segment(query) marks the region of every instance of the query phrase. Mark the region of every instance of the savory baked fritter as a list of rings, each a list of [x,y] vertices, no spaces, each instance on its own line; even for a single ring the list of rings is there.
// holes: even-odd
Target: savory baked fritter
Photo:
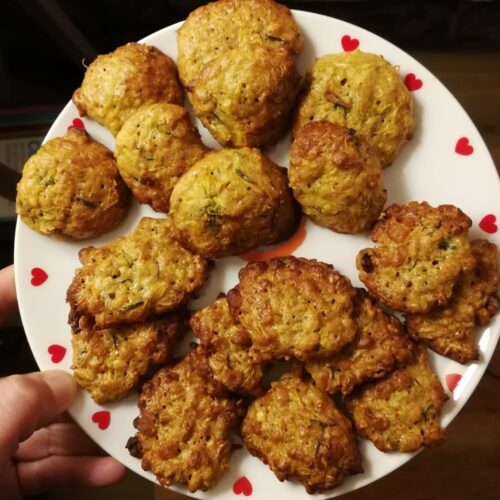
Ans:
[[[202,144],[198,131],[191,123],[187,109],[174,104],[156,103],[142,107],[125,122],[116,138],[116,156],[118,168],[122,177],[140,203],[149,203],[157,212],[168,212],[171,191],[178,180],[192,165],[205,156],[209,149]]]
[[[120,177],[113,154],[103,145],[95,141],[83,130],[73,128],[63,136],[49,140],[26,162],[21,179],[17,187],[16,210],[23,222],[36,231],[58,238],[82,239],[95,237],[114,228],[126,216],[130,202],[130,193]]]
[[[259,458],[270,467],[280,481],[293,480],[301,482],[309,493],[321,492],[342,484],[346,476],[362,472],[361,457],[350,421],[337,409],[333,401],[323,392],[311,383],[302,380],[298,377],[287,374],[279,380],[271,384],[271,389],[263,396],[253,401],[249,408],[241,429],[242,438],[251,454]]]
[[[401,322],[394,316],[387,313],[361,289],[357,289],[354,314],[357,330],[356,336],[353,341],[332,357],[325,360],[315,360],[307,362],[305,367],[319,388],[331,394],[341,392],[345,395],[349,393],[358,385],[366,381],[381,378],[395,367],[408,361],[411,357],[413,344],[404,334]]]
[[[192,80],[186,90],[195,114],[218,142],[224,146],[239,147],[247,146],[256,147],[271,145],[278,141],[287,129],[291,110],[298,92],[300,79],[295,63],[295,57],[285,48],[272,48],[265,45],[250,45],[223,52],[204,65],[196,79]]]
[[[170,57],[163,53],[155,47],[137,43],[129,43],[108,54],[98,56],[87,68],[81,87],[74,92],[72,100],[81,116],[88,116],[111,131],[113,135],[117,134],[125,121],[143,105],[159,102],[178,104],[183,104],[183,91],[178,80],[177,69],[175,64]]]
[[[500,277],[498,267],[497,246],[485,240],[476,240],[471,242],[471,249],[476,262],[475,268],[464,273],[456,283],[451,299],[443,306],[435,308],[424,314],[406,315],[406,325],[408,333],[416,340],[425,342],[431,349],[460,363],[465,363],[478,359],[479,355],[475,339],[475,325],[485,326],[491,317],[497,313],[500,307],[500,301],[496,293]]]
[[[173,310],[184,303],[201,288],[207,278],[209,265],[205,259],[183,248],[174,238],[171,221],[166,219],[143,218],[133,232],[128,236],[119,238],[100,248],[88,247],[80,250],[79,257],[83,266],[77,270],[67,293],[67,299],[71,307],[73,324],[82,315],[94,316],[96,324],[99,328],[112,326],[121,323],[141,322],[151,314],[159,314]]]
[[[421,446],[431,447],[439,444],[444,438],[444,432],[439,423],[441,410],[447,397],[436,375],[432,370],[428,362],[426,348],[416,345],[414,358],[411,363],[393,372],[384,379],[366,385],[348,397],[346,404],[358,433],[362,436],[371,440],[379,450],[409,452],[417,450]]]
[[[186,86],[198,76],[204,65],[227,50],[238,49],[245,51],[247,46],[259,44],[278,49],[283,48],[289,50],[293,54],[298,54],[303,44],[303,37],[297,24],[288,8],[271,0],[218,0],[193,10],[178,31],[178,63],[180,79]]]
[[[344,233],[359,233],[371,227],[383,209],[387,196],[382,183],[382,168],[378,158],[365,139],[353,130],[325,121],[316,121],[305,124],[297,133],[292,143],[289,170],[290,185],[296,198],[305,213],[315,222],[332,230]]]
[[[174,344],[185,330],[182,316],[176,313],[148,320],[143,323],[137,323],[98,330],[91,318],[83,316],[79,319],[78,328],[72,335],[74,377],[78,385],[88,391],[96,403],[101,404],[122,398],[138,385],[142,377],[149,371],[150,367],[163,364],[172,358]]]
[[[294,125],[294,134],[297,134],[300,128],[310,121],[325,120],[353,129],[369,141],[379,156],[383,167],[390,165],[395,159],[403,145],[412,137],[415,126],[412,97],[398,73],[397,67],[391,65],[381,56],[357,51],[326,55],[317,59],[307,75],[305,84]]]
[[[176,364],[160,369],[151,380],[144,385],[139,398],[140,415],[133,421],[138,433],[128,441],[127,447],[132,455],[142,459],[142,468],[153,472],[162,486],[169,486],[175,483],[186,484],[190,492],[210,489],[229,468],[229,461],[232,445],[229,435],[229,429],[236,423],[238,404],[220,395],[221,387],[212,377],[207,358],[201,348],[197,348]]]
[[[283,257],[260,262],[251,262],[239,272],[239,284],[228,293],[228,302],[232,316],[247,330],[252,340],[251,352],[256,361],[296,358],[302,361],[317,358],[326,358],[333,355],[355,337],[355,324],[353,318],[353,299],[355,292],[348,279],[337,272],[333,266],[314,260],[292,257]]]
[[[250,336],[238,323],[234,321],[230,313],[226,297],[222,296],[208,306],[193,313],[189,322],[195,336],[199,338],[202,344],[207,350],[209,358],[209,364],[215,378],[231,391],[239,393],[258,393],[263,372],[261,365],[255,363],[248,352],[251,342]]]
[[[292,235],[297,225],[299,218],[284,170],[278,167],[257,149],[243,148],[215,151],[210,153],[197,163],[177,182],[172,193],[170,203],[170,214],[177,238],[188,248],[208,258],[213,258],[239,254],[260,245],[271,245]]]
[[[360,278],[371,294],[387,305],[401,311],[415,313],[428,311],[436,305],[443,304],[449,300],[452,294],[454,284],[462,272],[469,270],[475,265],[468,239],[468,230],[471,225],[471,219],[455,206],[449,205],[431,206],[426,202],[419,203],[414,201],[406,205],[393,205],[387,208],[371,232],[371,238],[376,244],[375,248],[362,249],[358,254],[356,263]]]

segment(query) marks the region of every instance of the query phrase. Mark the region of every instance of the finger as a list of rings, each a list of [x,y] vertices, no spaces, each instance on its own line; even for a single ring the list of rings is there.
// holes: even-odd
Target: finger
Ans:
[[[35,431],[28,439],[20,444],[15,454],[15,460],[28,461],[40,460],[47,457],[54,456],[83,456],[102,455],[103,453],[99,446],[94,442],[74,423],[55,423]]]
[[[0,324],[4,322],[8,317],[14,313],[17,307],[17,302],[14,277],[14,266],[12,265],[0,270]]]
[[[18,462],[17,470],[20,487],[24,495],[33,495],[43,491],[61,489],[72,487],[94,487],[110,485],[120,480],[125,472],[125,467],[110,457],[88,457],[84,456],[68,457],[52,456],[38,461],[30,462]]]
[[[68,409],[76,394],[76,384],[71,376],[62,371],[54,370],[52,371],[34,373],[27,375],[14,375],[0,380],[0,448],[0,455],[12,456],[17,448],[18,443],[25,441],[35,430],[48,424],[59,414]]]

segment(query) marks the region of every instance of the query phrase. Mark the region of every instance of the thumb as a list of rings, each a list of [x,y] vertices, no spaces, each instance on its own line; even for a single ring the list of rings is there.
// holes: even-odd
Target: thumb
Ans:
[[[76,385],[72,376],[60,370],[33,373],[26,375],[14,375],[0,380],[0,454],[8,453],[10,457],[15,451],[19,443],[27,439],[35,430],[48,424],[57,416],[63,412],[70,406],[76,395]]]

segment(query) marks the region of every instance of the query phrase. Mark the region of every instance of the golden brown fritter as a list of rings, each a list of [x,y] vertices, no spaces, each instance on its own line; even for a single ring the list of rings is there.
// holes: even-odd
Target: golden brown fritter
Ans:
[[[198,131],[191,123],[188,111],[184,108],[175,104],[157,103],[142,107],[126,121],[116,138],[116,156],[118,168],[122,177],[140,203],[149,203],[157,212],[168,212],[170,195],[174,186],[180,177],[210,150],[202,144]]]
[[[238,407],[236,403],[220,395],[221,387],[212,377],[206,356],[201,348],[197,348],[176,364],[160,369],[150,381],[144,385],[139,398],[140,415],[134,420],[134,426],[138,431],[134,437],[130,439],[127,445],[132,455],[142,459],[143,470],[151,470],[163,486],[169,486],[175,483],[186,484],[190,492],[210,489],[229,468],[229,459],[232,447],[229,431],[236,421]]]
[[[77,269],[75,276],[68,290],[67,299],[71,306],[74,323],[82,315],[94,316],[96,324],[99,328],[112,326],[121,323],[130,323],[144,320],[151,314],[159,314],[173,310],[184,303],[201,288],[207,278],[208,264],[205,259],[183,248],[174,238],[170,219],[143,218],[133,232],[128,236],[119,238],[100,248],[89,247],[81,249],[79,255],[83,267]]]
[[[284,48],[275,49],[264,45],[250,45],[223,52],[204,66],[196,79],[192,80],[186,90],[195,114],[218,142],[224,146],[239,147],[247,146],[254,147],[272,145],[283,135],[288,126],[291,110],[299,89],[300,77],[296,68],[294,55]]]
[[[383,166],[388,166],[393,162],[403,145],[412,137],[415,126],[412,97],[399,75],[396,67],[391,65],[379,55],[357,51],[326,55],[317,59],[307,76],[303,95],[300,102],[294,125],[294,134],[308,122],[318,120],[327,120],[355,130],[369,141],[379,156]]]
[[[387,196],[382,183],[382,168],[379,160],[365,139],[353,130],[325,121],[314,121],[307,124],[298,131],[292,143],[289,170],[290,185],[297,200],[301,205],[304,212],[317,224],[342,233],[356,233],[364,231],[371,227],[383,209]]]
[[[252,262],[239,271],[239,284],[228,293],[228,301],[231,313],[249,333],[253,343],[251,350],[255,361],[296,358],[302,361],[315,358],[326,358],[333,355],[355,337],[355,324],[353,318],[353,299],[355,292],[348,279],[337,272],[333,266],[314,260],[292,257],[283,257],[261,262]]]
[[[177,238],[188,248],[208,258],[213,258],[239,254],[260,245],[268,245],[278,242],[292,235],[298,223],[298,215],[284,169],[279,168],[257,149],[243,148],[211,152],[185,173],[175,186],[170,199],[170,216],[173,222]]]
[[[447,397],[436,375],[432,370],[427,359],[427,350],[421,346],[416,346],[414,358],[410,364],[395,371],[382,380],[364,386],[347,398],[347,408],[351,414],[356,429],[360,435],[371,440],[380,451],[393,451],[411,452],[416,450],[421,446],[431,447],[441,443],[444,438],[444,432],[439,423],[441,410]]]
[[[130,193],[120,177],[113,154],[101,144],[95,141],[83,130],[73,128],[62,137],[57,137],[45,143],[25,164],[22,177],[17,187],[16,211],[25,224],[37,231],[58,238],[84,239],[98,236],[114,228],[125,216],[129,207]]]
[[[215,378],[231,391],[239,393],[258,393],[263,372],[261,365],[255,363],[248,352],[251,342],[250,336],[238,323],[234,321],[230,313],[226,297],[222,296],[208,306],[193,313],[190,319],[190,325],[196,337],[200,339],[202,345],[206,347],[209,357],[209,364]]]
[[[361,458],[350,421],[337,409],[333,401],[323,392],[311,383],[287,374],[279,381],[273,382],[269,391],[251,404],[242,425],[241,433],[248,450],[268,465],[280,481],[293,480],[301,482],[309,493],[321,492],[342,484],[346,476],[362,472]]]
[[[454,285],[460,274],[471,269],[474,263],[468,239],[468,231],[472,221],[459,209],[451,205],[430,206],[427,202],[411,202],[406,205],[393,205],[387,208],[371,232],[371,238],[376,244],[375,248],[362,249],[358,254],[356,263],[360,278],[370,292],[382,302],[398,310],[412,313],[425,312],[438,304],[444,304],[451,297]]]
[[[78,329],[72,336],[74,378],[78,384],[89,392],[96,403],[101,404],[122,398],[138,385],[142,377],[147,374],[151,366],[164,364],[172,358],[174,344],[185,330],[182,316],[174,313],[149,320],[143,323],[136,323],[129,325],[122,325],[106,329],[97,330],[91,318],[83,316],[79,319]]]
[[[117,134],[125,121],[143,105],[159,102],[178,104],[183,104],[183,92],[178,79],[176,64],[170,58],[155,47],[136,43],[129,43],[108,54],[98,56],[87,68],[81,87],[74,92],[72,99],[81,116],[88,116],[111,131],[113,135]]]
[[[308,362],[305,367],[319,388],[329,393],[341,392],[345,395],[349,393],[358,385],[366,381],[380,378],[390,371],[397,365],[407,362],[411,358],[413,343],[404,335],[402,324],[395,316],[385,313],[381,307],[367,295],[364,290],[358,288],[355,303],[354,315],[357,331],[355,339],[342,350],[331,358],[324,360],[316,360]]]
[[[478,359],[479,355],[475,339],[475,325],[483,326],[489,323],[490,318],[498,312],[500,304],[496,291],[500,278],[497,259],[497,246],[485,240],[476,240],[471,242],[471,249],[476,262],[476,267],[462,275],[456,283],[451,300],[443,306],[436,308],[425,314],[406,315],[406,325],[408,333],[416,340],[425,342],[431,349],[460,363],[465,363]]]
[[[293,54],[298,54],[303,44],[303,37],[297,24],[288,8],[271,0],[219,0],[198,8],[191,13],[178,31],[178,58],[179,74],[182,82],[187,85],[198,76],[204,65],[227,50],[238,49],[245,51],[247,46],[259,44],[272,48],[279,49],[283,48],[288,50]]]

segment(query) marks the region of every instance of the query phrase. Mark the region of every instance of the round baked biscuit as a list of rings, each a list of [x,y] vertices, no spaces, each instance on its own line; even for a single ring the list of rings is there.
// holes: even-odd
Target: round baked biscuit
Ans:
[[[396,370],[383,379],[366,385],[348,397],[346,403],[357,431],[361,436],[371,440],[379,450],[386,452],[391,451],[411,452],[416,450],[421,446],[431,447],[441,443],[445,437],[439,421],[441,410],[448,398],[436,375],[432,370],[428,362],[426,349],[421,346],[416,346],[414,358],[409,364]]]
[[[215,258],[242,253],[259,245],[269,245],[290,237],[298,223],[298,212],[295,205],[284,169],[277,166],[257,149],[242,148],[222,150],[211,152],[184,174],[174,187],[170,201],[170,214],[177,237],[182,244],[193,251],[208,258]]]
[[[195,114],[218,142],[224,146],[239,147],[247,146],[256,147],[272,145],[285,133],[289,123],[290,113],[299,89],[300,77],[296,68],[294,55],[284,48],[272,48],[265,45],[245,45],[234,49],[225,51],[203,66],[196,79],[192,80],[186,90]]]
[[[353,318],[353,300],[355,292],[348,279],[337,272],[333,266],[314,260],[292,257],[283,257],[261,262],[252,262],[239,271],[239,284],[228,293],[228,301],[231,313],[236,320],[247,330],[252,340],[251,352],[256,361],[296,358],[302,361],[315,358],[326,358],[332,356],[355,337],[355,324]]]
[[[310,121],[327,120],[355,130],[361,135],[365,136],[379,156],[383,167],[390,165],[395,159],[403,145],[412,137],[415,126],[412,97],[401,78],[396,67],[391,65],[379,55],[357,51],[326,55],[317,59],[307,75],[294,124],[294,134],[297,134],[300,128]]]
[[[324,121],[315,121],[306,124],[297,133],[292,143],[289,172],[290,185],[296,198],[305,213],[317,224],[342,233],[357,233],[365,231],[371,227],[383,209],[387,196],[382,183],[382,168],[378,157],[374,154],[367,141],[352,129],[347,129],[335,123]]]
[[[72,336],[74,378],[78,385],[88,391],[96,403],[101,404],[122,398],[139,385],[141,379],[151,368],[165,363],[171,359],[175,343],[184,331],[182,315],[173,314],[155,318],[142,323],[117,326],[112,328],[97,330],[92,320],[87,317],[80,317],[78,328]]]
[[[348,475],[362,472],[361,457],[350,421],[337,409],[332,399],[311,383],[287,374],[278,381],[271,384],[271,389],[263,396],[253,401],[242,424],[241,432],[244,442],[251,454],[259,458],[270,467],[280,481],[295,480],[303,484],[309,494],[325,491],[340,485]]]
[[[260,390],[260,385],[263,373],[262,366],[254,362],[249,352],[251,341],[249,334],[233,319],[230,313],[226,297],[224,296],[219,298],[213,303],[193,313],[189,322],[195,336],[200,339],[201,343],[207,350],[209,364],[215,378],[231,392],[257,394]]]
[[[152,471],[161,485],[169,486],[175,483],[186,484],[189,491],[206,490],[214,486],[219,479],[229,468],[229,461],[232,445],[229,434],[230,429],[236,422],[238,407],[236,403],[222,396],[220,385],[213,380],[207,359],[201,348],[190,352],[181,362],[160,369],[151,380],[144,385],[139,398],[139,407],[140,415],[133,421],[138,433],[128,441],[127,447],[132,455],[142,459],[142,469]]]
[[[184,96],[183,91],[178,80],[177,69],[172,59],[155,47],[137,43],[128,43],[107,54],[98,56],[87,68],[81,87],[74,92],[72,99],[81,116],[88,116],[111,131],[113,135],[117,134],[126,120],[143,105],[158,102],[170,103],[182,105]]]
[[[113,154],[106,147],[92,139],[85,131],[74,128],[69,130],[64,136],[52,139],[45,143],[24,165],[22,177],[17,187],[16,211],[26,225],[39,232],[56,238],[83,239],[99,236],[115,227],[127,214],[130,202],[130,193],[120,177]]]
[[[355,306],[354,315],[357,331],[355,338],[337,354],[325,360],[313,360],[306,363],[305,367],[319,388],[331,394],[339,392],[345,395],[350,393],[358,385],[364,382],[381,378],[395,367],[408,362],[412,354],[413,343],[405,336],[401,322],[394,316],[385,312],[363,289],[357,289],[357,296],[354,302]]]
[[[297,24],[288,8],[271,0],[219,0],[200,7],[191,13],[178,31],[178,63],[180,79],[186,86],[198,76],[204,65],[227,50],[234,49],[246,50],[246,46],[260,44],[272,48],[279,49],[284,48],[297,55],[303,44],[303,37]]]
[[[164,103],[156,103],[142,107],[127,120],[116,137],[116,148],[115,152],[118,168],[123,179],[139,202],[150,204],[155,211],[168,213],[171,192],[178,179],[195,163],[205,156],[209,149],[202,144],[198,131],[192,124],[187,110],[179,105]]]
[[[455,206],[449,205],[431,206],[426,202],[419,203],[414,201],[406,205],[393,205],[387,208],[372,231],[371,238],[377,245],[373,248],[363,249],[358,253],[356,263],[360,278],[371,294],[387,305],[400,311],[413,313],[426,312],[436,305],[446,303],[451,297],[454,285],[462,272],[469,270],[475,265],[468,239],[468,230],[471,225],[471,219]]]
[[[171,311],[183,304],[200,289],[208,277],[209,263],[203,258],[182,247],[175,239],[170,219],[143,218],[131,234],[125,237],[121,237],[99,248],[91,247],[83,248],[79,254],[82,267],[78,268],[67,293],[67,300],[70,304],[72,313],[71,323],[77,325],[80,316],[85,315],[93,317],[98,328],[108,327],[121,323],[130,323],[143,321],[152,314],[159,314]]]
[[[410,336],[416,340],[425,342],[428,347],[440,354],[461,363],[466,363],[478,359],[479,354],[475,338],[475,325],[483,326],[489,323],[490,318],[496,314],[500,308],[500,301],[496,292],[500,278],[498,266],[497,246],[485,240],[473,240],[471,244],[472,253],[476,261],[476,266],[462,275],[455,285],[451,299],[443,306],[435,308],[424,314],[406,314],[406,327]]]

